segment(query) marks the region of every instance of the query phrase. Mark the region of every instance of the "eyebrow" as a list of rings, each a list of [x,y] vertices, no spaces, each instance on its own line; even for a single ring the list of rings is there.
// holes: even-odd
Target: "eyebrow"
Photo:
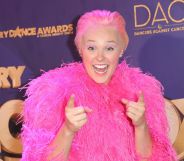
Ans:
[[[106,41],[109,43],[113,43],[117,44],[117,42],[113,40]],[[94,40],[87,40],[87,42],[97,42]]]
[[[113,40],[109,41],[106,42],[110,43],[114,43],[117,44],[117,42]]]
[[[89,42],[96,42],[93,40],[86,40]]]

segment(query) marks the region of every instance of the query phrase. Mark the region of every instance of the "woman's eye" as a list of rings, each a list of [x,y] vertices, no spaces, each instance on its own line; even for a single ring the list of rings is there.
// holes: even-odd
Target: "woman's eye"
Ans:
[[[87,48],[88,50],[93,51],[95,48],[91,46]]]
[[[107,47],[107,51],[113,51],[115,49],[112,47]]]

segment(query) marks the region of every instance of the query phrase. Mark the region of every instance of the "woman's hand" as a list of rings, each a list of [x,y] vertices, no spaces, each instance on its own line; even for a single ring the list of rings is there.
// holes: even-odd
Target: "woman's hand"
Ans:
[[[87,113],[91,113],[92,111],[93,110],[87,107],[74,107],[74,95],[71,95],[70,99],[69,100],[65,109],[65,126],[71,134],[73,134],[78,131],[81,127],[85,125],[87,121]]]
[[[125,103],[126,109],[126,115],[131,119],[134,126],[137,127],[146,125],[145,116],[145,109],[144,96],[142,92],[140,91],[138,95],[138,101],[136,102],[125,99],[124,98],[121,100],[124,105]]]
[[[74,95],[72,95],[69,99],[65,109],[65,121],[59,130],[55,138],[51,144],[49,146],[54,149],[48,156],[48,160],[55,160],[55,158],[62,154],[63,160],[68,160],[68,156],[71,148],[72,142],[76,131],[77,132],[87,121],[87,114],[88,112],[92,112],[92,110],[86,107],[74,107]]]
[[[135,145],[136,151],[141,161],[148,161],[151,154],[152,148],[152,140],[150,135],[149,130],[146,123],[145,116],[145,107],[144,96],[142,92],[139,92],[138,96],[138,100],[137,102],[126,100],[128,99],[122,99],[122,103],[124,103],[125,104],[127,109],[126,111],[126,115],[131,119],[133,124],[135,128]],[[143,159],[144,158],[146,159]]]

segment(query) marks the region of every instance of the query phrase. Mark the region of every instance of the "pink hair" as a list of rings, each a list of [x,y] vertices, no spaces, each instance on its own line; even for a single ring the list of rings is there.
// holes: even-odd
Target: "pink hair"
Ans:
[[[87,12],[83,15],[80,18],[77,24],[77,28],[76,32],[75,43],[78,49],[80,48],[80,44],[82,36],[83,35],[85,31],[88,26],[96,24],[109,25],[114,27],[119,31],[124,43],[124,49],[126,49],[128,45],[129,39],[128,35],[126,31],[125,26],[126,24],[124,19],[122,15],[118,12],[117,11],[113,12],[105,10],[94,10],[90,12]]]

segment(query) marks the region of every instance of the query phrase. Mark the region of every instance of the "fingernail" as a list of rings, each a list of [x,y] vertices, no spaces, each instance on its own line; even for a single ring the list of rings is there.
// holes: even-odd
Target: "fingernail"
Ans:
[[[91,112],[94,111],[90,108],[87,109]]]
[[[124,98],[120,100],[123,102],[127,102],[126,101]]]
[[[89,112],[92,112],[93,110],[89,108],[88,107]]]
[[[140,90],[137,92],[140,94],[143,92]]]
[[[86,112],[90,112],[94,111],[90,108],[86,107],[84,108]]]

